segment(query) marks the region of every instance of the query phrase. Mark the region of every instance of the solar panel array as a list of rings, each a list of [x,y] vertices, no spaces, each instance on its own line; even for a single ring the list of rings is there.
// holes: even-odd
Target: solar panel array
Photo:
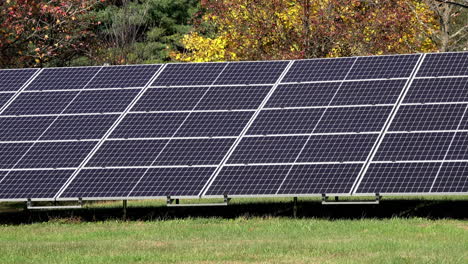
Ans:
[[[0,70],[0,200],[18,200],[129,199],[134,198],[247,196],[358,195],[425,193],[468,193],[468,53],[424,54],[282,61],[209,63],[4,70]]]

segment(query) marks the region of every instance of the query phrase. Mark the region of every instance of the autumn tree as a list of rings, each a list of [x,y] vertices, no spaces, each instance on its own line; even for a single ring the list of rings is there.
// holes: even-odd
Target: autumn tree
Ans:
[[[47,65],[64,66],[74,58],[85,55],[91,50],[91,46],[95,43],[92,39],[95,35],[92,28],[99,23],[89,16],[89,12],[103,1],[95,0],[15,0],[0,1],[0,67],[40,67]]]
[[[418,0],[403,1],[375,0],[362,1],[356,0],[325,0],[321,1],[301,0],[229,0],[223,1],[203,0],[202,7],[207,11],[197,25],[196,30],[185,36],[183,40],[186,50],[182,52],[173,52],[173,58],[184,61],[239,60],[290,59],[321,57],[417,52],[437,50],[435,44],[428,35],[437,29],[437,23],[429,6]]]

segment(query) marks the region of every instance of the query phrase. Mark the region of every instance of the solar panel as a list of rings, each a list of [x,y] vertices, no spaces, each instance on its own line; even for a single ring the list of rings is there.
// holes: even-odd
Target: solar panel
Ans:
[[[0,105],[5,105],[0,114],[0,200],[17,199],[76,199],[178,197],[309,195],[359,195],[399,193],[468,193],[468,151],[467,53],[443,53],[286,61],[209,63],[63,68],[0,71]]]
[[[19,90],[22,86],[26,84],[29,79],[39,70],[37,69],[14,69],[12,70],[0,70],[0,91],[10,91],[14,92]]]

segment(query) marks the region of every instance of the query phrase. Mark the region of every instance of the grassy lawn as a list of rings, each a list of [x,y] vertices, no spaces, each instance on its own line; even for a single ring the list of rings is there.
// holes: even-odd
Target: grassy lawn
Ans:
[[[29,212],[14,209],[17,205],[6,205],[11,209],[0,214],[0,263],[468,263],[468,221],[466,217],[468,201],[467,197],[454,200],[441,198],[422,200],[388,200],[377,206],[323,206],[313,200],[300,201],[297,220],[291,217],[291,205],[289,200],[241,200],[227,207],[195,208],[163,208],[160,202],[129,202],[128,221],[119,220],[121,213],[120,203],[106,203],[90,204],[85,209],[69,211]]]

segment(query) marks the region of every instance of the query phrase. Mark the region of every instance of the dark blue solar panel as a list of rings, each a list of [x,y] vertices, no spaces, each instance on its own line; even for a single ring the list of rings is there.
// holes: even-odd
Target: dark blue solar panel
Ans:
[[[80,67],[78,68],[52,68],[44,69],[34,81],[28,86],[26,90],[51,90],[74,89],[82,89],[88,86],[87,85],[101,68],[102,67]]]
[[[382,164],[371,164],[362,180],[362,181],[357,190],[357,193],[418,193],[429,192],[431,186],[436,176],[440,166],[440,163],[386,163]]]
[[[339,58],[335,59],[319,59],[307,60],[295,61],[290,69],[281,82],[304,82],[315,81],[338,80],[343,80],[349,71],[354,62],[357,58]]]
[[[33,143],[1,143],[0,146],[0,168],[3,169],[7,169],[14,168],[15,166],[18,162],[23,156],[31,147]]]
[[[421,103],[444,102],[468,102],[468,78],[442,78],[440,79],[415,79],[412,84],[403,102],[404,103]]]
[[[287,61],[264,61],[262,62],[233,62],[229,63],[225,70],[221,74],[214,84],[218,85],[235,84],[274,84],[278,79],[286,67],[289,62]]]
[[[15,69],[13,70],[0,70],[0,91],[16,91],[20,89],[34,74],[38,69]]]
[[[87,139],[100,139],[110,128],[117,119],[119,115],[91,115],[89,116],[81,115],[79,116],[65,116],[57,117],[57,119],[47,130],[41,138],[41,140],[56,140]]]
[[[52,116],[52,117],[43,116],[41,117],[6,117],[0,118],[0,141],[14,141],[35,140],[39,138],[42,134],[50,125],[57,117]]]
[[[347,82],[343,82],[338,92],[335,96],[331,104],[336,106],[341,105],[351,105],[374,104],[394,104],[397,100],[407,80],[385,80],[383,81],[369,81]]]
[[[177,132],[175,136],[180,137],[199,137],[222,136],[238,136],[247,124],[254,112],[252,111],[244,111],[240,112],[201,112],[192,113]]]
[[[148,89],[142,97],[138,101],[132,109],[132,111],[176,111],[191,110],[195,107],[202,97],[207,91],[208,87],[178,87],[176,88],[154,88]]]
[[[138,66],[114,66],[104,67],[86,87],[87,88],[116,88],[139,87],[144,87],[156,73],[160,67],[160,65],[140,65]]]
[[[98,149],[86,166],[91,167],[136,166],[150,166],[153,162],[160,154],[161,150],[165,147],[169,140],[113,140],[111,141],[105,141],[103,145]]]
[[[5,94],[0,94],[0,109],[8,102],[10,98],[12,98],[14,94],[12,93],[3,93]]]
[[[171,140],[158,156],[153,165],[159,166],[176,165],[216,165],[220,163],[236,139],[232,139],[177,139]]]
[[[73,170],[36,170],[34,171],[10,171],[4,179],[0,183],[0,199],[39,198],[53,198],[73,172]]]
[[[451,145],[450,150],[446,158],[448,160],[468,160],[468,133],[466,132],[457,132],[455,136]]]
[[[459,104],[450,104],[448,105],[413,105],[407,106],[405,105],[401,106],[394,119],[390,127],[390,131],[401,131],[448,130],[456,130],[465,111],[467,105]]]
[[[468,162],[456,162],[454,163],[444,163],[441,168],[433,187],[431,191],[433,193],[448,193],[459,192],[468,193]]]
[[[256,86],[238,87],[232,86],[234,87],[211,87],[205,96],[204,96],[195,109],[196,110],[224,110],[247,109],[257,109],[264,99],[272,87],[270,86]]]
[[[361,164],[313,164],[311,165],[295,165],[292,169],[278,193],[279,194],[322,194],[345,193],[351,193],[351,188],[363,165]]]
[[[211,85],[216,79],[226,66],[227,63],[187,63],[183,64],[168,64],[157,78],[150,86],[179,86],[202,85]]]
[[[116,90],[86,91],[82,91],[70,104],[64,112],[65,113],[100,113],[119,112],[123,112],[137,95],[141,91],[138,89],[132,89],[128,90],[126,89],[124,90]]]
[[[417,62],[421,55],[417,54],[418,55],[406,55],[384,56],[358,57],[357,60],[352,69],[349,73],[346,79],[367,79],[388,78],[392,78],[409,77],[414,69]]]
[[[355,132],[372,132],[381,131],[392,109],[392,106],[384,106],[380,107],[374,106],[369,107],[349,107],[331,108],[327,109],[323,117],[318,124],[318,125],[314,132],[319,133]]]
[[[54,168],[77,167],[90,152],[97,142],[41,142],[35,144],[18,162],[15,168]]]
[[[417,77],[428,76],[468,76],[468,52],[459,52],[457,53],[447,53],[427,54],[417,74]]]
[[[248,195],[275,194],[284,178],[288,172],[291,166],[287,165],[277,166],[269,165],[267,166],[233,166],[223,167],[223,168],[208,190],[206,195]]]
[[[285,163],[294,162],[307,140],[308,136],[289,136],[287,137],[253,137],[243,138],[237,146],[235,150],[232,154],[227,163],[232,164],[266,163]]]
[[[443,160],[454,135],[454,133],[399,133],[397,134],[386,134],[374,158],[374,161],[394,161],[417,160]]]
[[[5,110],[2,115],[28,115],[51,114],[60,114],[67,106],[79,92],[73,91],[71,92],[41,92],[23,93],[14,100]]]
[[[177,168],[152,168],[147,170],[142,179],[136,186],[132,193],[129,195],[132,197],[155,197],[178,196],[197,196],[201,191],[204,185],[213,173],[215,169],[214,167],[181,167]]]
[[[84,169],[80,171],[76,177],[65,190],[60,197],[64,198],[70,197],[83,198],[120,197],[126,197],[144,173],[146,169],[138,168],[132,168],[128,169]]]
[[[264,110],[260,112],[248,131],[247,134],[252,135],[283,134],[290,134],[311,133],[314,129],[324,110],[322,109],[286,109],[282,110]]]
[[[354,161],[365,161],[378,136],[377,134],[367,134],[357,135],[351,134],[353,135],[315,135],[311,137],[300,156],[297,162],[331,162]]]
[[[266,107],[295,107],[318,106],[328,106],[340,85],[340,83],[337,82],[333,83],[319,83],[297,84],[279,85],[274,92],[267,102]]]
[[[188,113],[147,113],[145,114],[128,114],[116,128],[111,135],[110,138],[133,138],[156,137],[171,137],[182,124],[188,115]]]

